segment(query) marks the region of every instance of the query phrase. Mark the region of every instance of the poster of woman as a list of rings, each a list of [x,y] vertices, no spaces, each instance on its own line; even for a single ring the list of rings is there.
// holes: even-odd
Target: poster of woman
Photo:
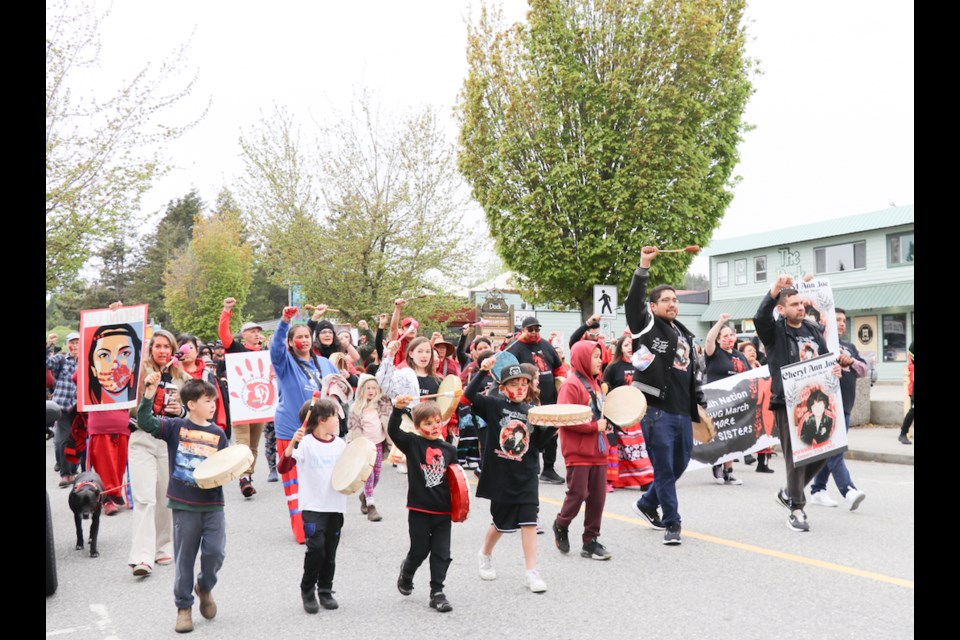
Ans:
[[[99,411],[131,408],[136,406],[139,375],[147,321],[147,304],[128,307],[120,307],[115,310],[105,309],[81,311],[80,326],[80,360],[77,371],[79,411]]]
[[[838,378],[832,375],[832,368],[836,361],[836,354],[828,354],[782,367],[781,372],[795,466],[799,466],[845,451],[847,447],[847,435],[843,412]]]

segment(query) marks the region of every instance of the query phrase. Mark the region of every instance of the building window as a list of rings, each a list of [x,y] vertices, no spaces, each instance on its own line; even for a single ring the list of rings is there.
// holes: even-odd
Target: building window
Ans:
[[[735,285],[745,285],[747,282],[747,263],[746,259],[739,259],[735,261]]]
[[[887,260],[889,266],[913,264],[914,260],[914,232],[905,233],[887,236]]]
[[[755,282],[763,282],[767,280],[766,256],[758,256],[754,258],[755,264]]]
[[[865,241],[819,248],[815,249],[816,273],[830,273],[862,269],[866,268]]]
[[[905,313],[899,314],[890,314],[882,316],[882,321],[883,333],[882,337],[883,351],[883,362],[906,362],[906,326],[907,318]]]
[[[717,287],[726,287],[729,283],[729,262],[721,262],[717,264]]]

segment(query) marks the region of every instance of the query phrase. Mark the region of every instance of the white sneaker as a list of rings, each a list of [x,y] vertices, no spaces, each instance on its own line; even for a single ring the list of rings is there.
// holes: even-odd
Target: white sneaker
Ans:
[[[847,493],[844,499],[848,506],[850,511],[856,510],[860,504],[865,498],[865,493],[854,488],[849,488]]]
[[[540,576],[538,570],[535,569],[531,570],[527,570],[525,576],[525,582],[530,591],[536,593],[541,593],[547,591],[547,586],[544,580]]]
[[[400,474],[407,474],[408,472],[407,465],[405,464],[398,464],[397,467],[397,472]]]
[[[496,572],[492,564],[492,556],[483,554],[482,550],[478,551],[479,574],[482,580],[495,580],[497,576]]]
[[[827,507],[838,507],[839,503],[832,499],[828,494],[826,490],[822,490],[811,494],[810,499],[811,503]],[[848,494],[853,491],[855,491],[852,488]]]

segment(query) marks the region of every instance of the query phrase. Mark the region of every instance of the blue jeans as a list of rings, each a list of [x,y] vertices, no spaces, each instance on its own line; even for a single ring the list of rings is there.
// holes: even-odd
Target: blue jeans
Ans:
[[[689,462],[693,444],[691,416],[667,413],[657,408],[650,407],[641,421],[641,427],[646,443],[647,450],[654,469],[654,480],[651,486],[639,501],[643,507],[650,509],[662,508],[662,522],[666,525],[682,523],[678,511],[678,501],[675,482],[681,477]]]
[[[832,474],[835,482],[842,495],[845,497],[849,488],[855,488],[848,470],[845,464],[844,457],[844,451],[827,459],[826,464],[815,477],[811,485],[811,493],[815,493],[826,489],[830,474]],[[844,413],[847,430],[849,432],[850,417],[850,413]]]

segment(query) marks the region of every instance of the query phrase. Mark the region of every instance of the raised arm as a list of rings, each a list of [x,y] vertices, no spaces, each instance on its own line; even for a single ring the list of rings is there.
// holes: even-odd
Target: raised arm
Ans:
[[[628,294],[624,302],[625,313],[628,326],[633,338],[638,337],[652,320],[652,315],[648,307],[646,296],[646,290],[649,277],[649,267],[660,251],[655,247],[646,246],[641,249],[641,258],[633,276]]]
[[[731,318],[730,314],[725,313],[721,313],[719,319],[709,330],[705,338],[704,351],[706,356],[712,357],[716,348],[716,343],[719,333],[726,323]]]

